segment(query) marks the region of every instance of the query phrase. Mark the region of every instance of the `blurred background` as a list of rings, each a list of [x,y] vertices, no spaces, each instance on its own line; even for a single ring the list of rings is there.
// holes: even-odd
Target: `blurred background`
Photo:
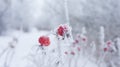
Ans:
[[[63,0],[0,0],[0,35],[4,35],[5,32],[9,30],[15,29],[19,30],[22,28],[25,32],[29,32],[29,30],[33,27],[35,27],[40,30],[51,30],[58,26],[60,24],[66,23],[64,4],[65,1]],[[72,25],[73,30],[73,34],[76,34],[81,32],[81,28],[85,26],[88,32],[88,34],[91,39],[96,39],[97,35],[99,32],[99,28],[100,26],[104,26],[105,28],[105,32],[106,40],[111,38],[112,39],[118,36],[120,36],[120,0],[68,0],[68,7],[70,22],[71,27]],[[94,38],[93,37],[94,35]]]

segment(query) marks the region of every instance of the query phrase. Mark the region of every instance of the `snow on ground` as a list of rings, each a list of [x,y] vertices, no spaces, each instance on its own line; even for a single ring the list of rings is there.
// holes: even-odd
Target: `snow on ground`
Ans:
[[[15,49],[11,49],[8,51],[14,51],[12,52],[16,51],[15,52],[13,56],[13,58],[9,63],[8,61],[9,67],[26,67],[27,61],[25,61],[25,58],[27,58],[27,56],[30,52],[32,47],[39,44],[38,41],[39,36],[48,34],[50,32],[48,31],[39,31],[33,28],[30,32],[26,33],[25,33],[21,31],[13,31],[9,32],[6,36],[0,36],[0,55],[3,50],[4,49],[8,47],[10,42],[12,42],[14,38],[17,38],[18,40],[18,42],[13,44],[15,44]],[[78,63],[78,67],[98,67],[95,63],[87,59],[87,57],[81,55],[80,59],[79,57],[78,60],[79,58],[77,65]],[[49,35],[51,41],[51,45],[49,47],[45,48],[49,50],[56,48],[55,44],[56,46],[57,44],[55,40],[55,36],[53,35]],[[2,56],[2,60],[0,57],[0,67],[4,67],[3,64],[5,60],[5,56],[4,59]],[[65,49],[61,50],[63,51],[67,50]],[[65,67],[67,66],[63,66],[61,67]],[[8,56],[10,55],[5,55]],[[31,66],[34,67],[36,66]],[[62,44],[64,44],[63,42]],[[42,61],[41,59],[40,61]],[[67,62],[66,63],[67,65]]]

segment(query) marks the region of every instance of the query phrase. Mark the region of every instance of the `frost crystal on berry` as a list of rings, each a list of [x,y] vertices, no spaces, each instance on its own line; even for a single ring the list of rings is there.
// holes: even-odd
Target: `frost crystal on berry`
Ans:
[[[50,45],[50,41],[49,37],[45,36],[41,36],[39,39],[39,44],[40,42],[41,46],[49,46]]]

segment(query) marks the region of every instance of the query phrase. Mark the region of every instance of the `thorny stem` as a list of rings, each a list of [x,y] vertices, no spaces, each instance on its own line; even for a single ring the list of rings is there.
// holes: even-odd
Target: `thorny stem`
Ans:
[[[69,67],[71,67],[72,58],[70,58],[69,61]]]
[[[88,63],[88,59],[91,57],[89,56],[86,61],[83,65],[82,67],[86,67],[84,66]]]
[[[64,0],[65,13],[66,21],[69,25],[70,23],[69,17],[68,4],[68,0]]]
[[[58,43],[58,52],[60,60],[59,59],[59,64],[63,63],[62,62],[61,51],[61,47],[59,41],[59,39],[57,43]],[[59,65],[58,64],[58,66],[59,66]]]
[[[32,63],[39,67],[40,65],[39,64],[41,63],[41,66],[43,66],[44,67],[44,61],[45,61],[45,57],[46,55],[45,54],[46,54],[45,50],[43,46],[40,46],[40,45],[36,45],[31,48],[31,51],[33,49],[34,50],[35,48],[37,49],[35,51],[36,53],[35,54],[29,53],[28,56],[27,56],[28,60],[30,60]],[[34,58],[35,58],[35,55],[38,55],[40,50],[41,50],[42,53],[42,60],[41,61],[43,61],[43,62],[37,63],[37,61]],[[30,58],[32,58],[31,60]],[[28,56],[30,56],[28,57]],[[29,57],[31,57],[29,58]]]
[[[0,59],[8,49],[9,48],[5,48],[0,55]]]
[[[9,52],[11,51],[7,51],[6,56],[4,63],[4,67],[8,67],[7,60],[8,60]]]
[[[80,55],[80,51],[78,51],[78,55],[77,55],[75,63],[75,67],[77,67],[78,62]]]
[[[14,52],[13,48],[12,51],[10,48],[9,50],[6,54],[6,58],[4,64],[5,67],[9,67],[12,60],[13,58]]]
[[[69,61],[69,67],[73,67],[71,66],[73,58],[72,58],[70,54]],[[72,50],[71,46],[72,47],[70,44],[70,51]]]
[[[105,56],[107,53],[106,51],[101,58],[99,60],[97,64],[100,66],[98,67],[100,67],[101,62],[104,60]]]
[[[30,59],[30,63],[31,61],[34,65],[35,64],[36,67],[39,67],[39,65],[37,65],[37,63],[35,59],[31,57],[33,57],[36,56],[32,54],[28,54],[28,56],[26,57],[29,61]]]
[[[86,67],[84,66],[89,62],[87,61],[91,58],[91,54],[90,57],[89,55],[86,61],[83,65],[82,67]],[[89,53],[92,54],[92,51]]]

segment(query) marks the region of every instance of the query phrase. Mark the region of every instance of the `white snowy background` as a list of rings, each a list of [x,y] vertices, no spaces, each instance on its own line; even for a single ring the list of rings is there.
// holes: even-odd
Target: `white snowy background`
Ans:
[[[42,60],[36,60],[36,64],[34,64],[28,60],[28,56],[32,49],[31,49],[34,45],[38,45],[38,40],[39,36],[44,35],[45,35],[55,29],[59,24],[63,24],[66,23],[65,9],[64,0],[0,0],[0,67],[50,67],[48,66],[44,66],[40,64]],[[98,49],[100,33],[100,26],[103,26],[105,30],[104,32],[105,36],[103,35],[106,38],[103,38],[105,42],[109,40],[112,40],[114,44],[116,40],[120,35],[120,0],[68,0],[68,8],[70,21],[70,25],[72,28],[73,37],[75,40],[76,34],[82,33],[82,27],[86,27],[87,32],[86,37],[87,35],[89,45],[94,41]],[[99,50],[95,50],[95,52],[93,52],[97,55],[91,57],[91,55],[88,48],[87,52],[85,52],[89,54],[83,56],[81,52],[78,63],[76,67],[119,67],[120,65],[120,39],[118,44],[117,42],[117,45],[115,53],[111,54],[107,53],[106,57],[109,57],[99,64],[96,62],[100,62],[96,60],[99,56],[96,54],[101,51]],[[56,47],[52,46],[57,44],[53,35],[50,35],[50,37],[52,44],[49,49],[53,49]],[[9,46],[11,43],[15,45],[15,49],[10,48]],[[8,49],[3,53],[5,54],[1,53],[6,49]],[[58,66],[61,67],[69,67],[67,66]],[[53,67],[58,67],[56,66],[50,66]],[[62,44],[67,44],[63,42]],[[7,59],[8,57],[7,62],[6,61],[6,57]],[[89,60],[89,58],[91,59],[93,60]],[[68,64],[67,62],[66,60],[66,64]],[[74,65],[72,66],[70,67],[74,67]],[[65,50],[67,49],[62,49]]]

